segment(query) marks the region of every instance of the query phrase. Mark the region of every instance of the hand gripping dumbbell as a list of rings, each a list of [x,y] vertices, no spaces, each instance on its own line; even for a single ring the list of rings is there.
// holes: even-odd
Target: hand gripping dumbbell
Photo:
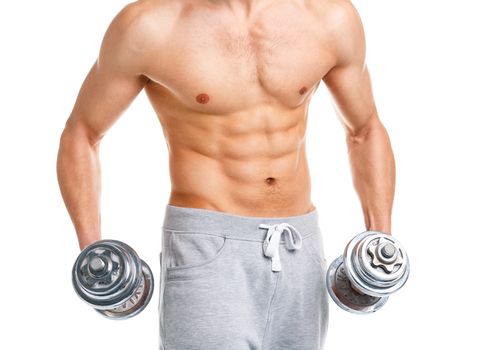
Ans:
[[[125,243],[115,240],[100,240],[88,246],[82,250],[75,262],[72,271],[72,283],[77,294],[88,304],[105,317],[112,319],[126,319],[134,316],[141,312],[149,302],[152,296],[154,287],[154,281],[152,272],[147,264],[139,258],[135,251]]]
[[[388,296],[401,288],[408,279],[410,269],[407,255],[405,250],[399,242],[393,237],[377,231],[366,231],[357,235],[347,244],[343,255],[334,260],[327,271],[326,280],[329,294],[336,304],[346,311],[361,314],[374,312],[381,308],[388,300]]]

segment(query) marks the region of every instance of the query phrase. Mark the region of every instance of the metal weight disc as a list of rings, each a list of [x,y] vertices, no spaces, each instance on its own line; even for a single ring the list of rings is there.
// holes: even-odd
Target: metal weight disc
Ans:
[[[100,240],[86,247],[80,254],[76,260],[72,272],[72,280],[73,286],[77,294],[87,303],[91,306],[98,309],[111,309],[124,303],[131,298],[135,291],[141,283],[142,275],[141,271],[142,267],[139,258],[133,249],[125,243],[115,240]]]
[[[131,297],[121,305],[112,309],[105,310],[95,309],[100,313],[107,318],[121,320],[130,318],[140,313],[148,304],[152,296],[154,288],[154,280],[152,272],[148,265],[141,259],[143,277],[139,285]]]
[[[365,314],[374,312],[378,310],[387,302],[388,298],[387,296],[378,297],[360,293],[354,289],[345,271],[343,256],[340,256],[332,262],[327,271],[326,278],[326,286],[330,296],[336,304],[346,311],[358,314]]]
[[[386,296],[400,289],[408,279],[409,273],[409,261],[407,256],[405,250],[397,240],[393,237],[377,231],[365,231],[354,237],[346,246],[343,257],[345,268],[347,275],[354,287],[362,293],[378,297]]]

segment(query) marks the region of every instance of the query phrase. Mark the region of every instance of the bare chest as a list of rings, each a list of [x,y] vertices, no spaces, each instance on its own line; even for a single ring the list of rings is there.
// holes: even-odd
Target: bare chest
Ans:
[[[288,108],[295,108],[303,103],[332,65],[332,57],[327,53],[319,26],[310,14],[295,5],[283,2],[282,6],[276,6],[246,20],[239,20],[232,16],[206,11],[192,13],[180,19],[164,52],[160,52],[160,60],[151,67],[151,78],[165,87],[189,108],[202,112],[227,114],[262,103],[279,103]]]

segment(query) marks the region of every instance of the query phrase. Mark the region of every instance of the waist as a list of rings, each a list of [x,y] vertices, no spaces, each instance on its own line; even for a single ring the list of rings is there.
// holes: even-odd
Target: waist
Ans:
[[[282,216],[258,216],[240,215],[219,211],[206,209],[187,207],[182,207],[166,204],[163,229],[169,231],[185,231],[211,233],[224,236],[229,238],[258,241],[264,241],[267,232],[258,227],[262,224],[272,225],[286,223],[291,225],[298,229],[303,238],[319,231],[319,221],[317,208],[313,206],[312,210],[306,213],[300,215]]]

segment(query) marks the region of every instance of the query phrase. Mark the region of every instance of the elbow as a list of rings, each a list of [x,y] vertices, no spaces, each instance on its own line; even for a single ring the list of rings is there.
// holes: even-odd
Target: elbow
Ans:
[[[373,114],[364,122],[358,125],[350,126],[347,125],[346,130],[347,143],[350,145],[362,144],[363,143],[379,131],[380,132],[384,131],[384,127],[377,114]]]
[[[60,136],[60,144],[83,144],[89,146],[93,148],[97,148],[102,139],[104,135],[95,132],[91,130],[86,126],[79,122],[72,120],[72,118],[69,118],[66,123],[64,128]]]

